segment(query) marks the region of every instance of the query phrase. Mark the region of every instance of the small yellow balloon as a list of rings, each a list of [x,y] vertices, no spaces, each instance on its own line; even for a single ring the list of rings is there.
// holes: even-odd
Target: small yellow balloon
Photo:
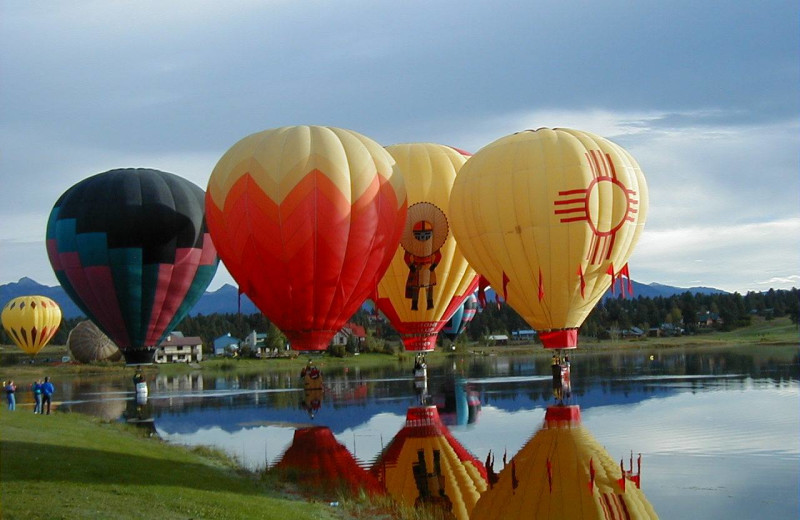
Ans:
[[[49,298],[42,296],[22,296],[13,299],[6,304],[2,312],[2,324],[7,334],[22,350],[31,355],[35,355],[50,341],[57,331],[62,319],[61,309],[56,302]]]

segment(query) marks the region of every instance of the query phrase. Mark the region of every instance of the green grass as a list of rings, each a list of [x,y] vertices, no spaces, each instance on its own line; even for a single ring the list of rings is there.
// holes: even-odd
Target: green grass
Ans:
[[[275,480],[263,480],[237,469],[230,460],[209,450],[195,450],[167,444],[144,436],[131,426],[115,423],[106,423],[83,415],[55,413],[48,416],[35,415],[25,410],[12,411],[0,410],[0,493],[3,519],[116,519],[139,518],[178,519],[200,518],[229,519],[321,519],[350,518],[344,509],[331,508],[327,503],[308,501]]]

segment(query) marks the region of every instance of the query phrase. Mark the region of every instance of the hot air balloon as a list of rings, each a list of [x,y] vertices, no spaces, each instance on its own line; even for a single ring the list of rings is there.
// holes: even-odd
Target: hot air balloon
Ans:
[[[43,296],[20,296],[9,301],[2,310],[2,324],[8,336],[25,352],[33,356],[39,352],[52,338],[59,328],[62,317],[61,309],[55,301]]]
[[[466,153],[447,146],[429,143],[396,144],[387,148],[406,179],[409,208],[400,244],[389,267],[380,282],[373,300],[400,335],[407,351],[429,351],[434,349],[438,333],[449,318],[477,286],[477,276],[460,251],[449,229],[448,216],[450,190],[460,168],[467,160]]]
[[[370,471],[381,480],[392,498],[411,507],[434,509],[443,518],[455,517],[459,520],[467,520],[481,493],[487,488],[485,467],[458,442],[442,422],[435,406],[415,406],[408,409],[405,425],[396,435],[375,461]]]
[[[534,518],[551,519],[598,519],[653,519],[658,518],[653,508],[639,487],[639,472],[634,472],[632,457],[628,470],[621,461],[618,465],[581,423],[579,406],[549,406],[546,411],[544,425],[509,462],[498,476],[490,472],[491,488],[482,494],[472,513],[473,520],[510,520]],[[492,454],[487,459],[493,465]]]
[[[630,282],[627,262],[643,229],[648,206],[648,191],[642,171],[632,156],[621,147],[601,137],[585,132],[566,129],[541,129],[521,132],[501,138],[480,150],[464,166],[455,181],[450,201],[453,232],[468,261],[538,333],[545,348],[576,348],[578,328],[598,301],[619,277],[626,276]]]
[[[83,311],[122,351],[128,364],[151,363],[157,345],[190,310],[202,295],[215,274],[218,263],[215,249],[207,232],[204,217],[204,193],[201,188],[176,175],[152,169],[117,169],[89,177],[68,189],[57,201],[50,215],[47,228],[47,246],[50,262],[62,287]]]
[[[67,346],[72,354],[73,358],[81,363],[88,363],[102,361],[119,361],[122,357],[122,353],[117,345],[107,336],[90,320],[84,320],[77,324],[70,332],[67,341]]]
[[[446,337],[454,342],[476,315],[478,307],[478,299],[474,293],[468,296],[447,322],[442,330]]]
[[[218,162],[209,180],[207,202],[209,228],[222,260],[240,288],[287,337],[293,350],[325,350],[334,336],[370,294],[394,254],[405,221],[406,195],[403,179],[394,169],[394,160],[379,144],[353,131],[321,126],[294,126],[268,130],[245,137],[228,150]]]
[[[361,490],[374,494],[384,494],[383,487],[374,476],[361,467],[346,447],[336,440],[329,427],[305,427],[295,430],[292,443],[274,467],[275,470],[282,471],[290,470],[295,473],[300,482],[329,492],[339,490],[343,485],[353,494]]]

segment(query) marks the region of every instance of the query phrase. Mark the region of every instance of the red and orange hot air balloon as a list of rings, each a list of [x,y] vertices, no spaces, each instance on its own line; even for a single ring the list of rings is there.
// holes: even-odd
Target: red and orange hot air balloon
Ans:
[[[452,190],[450,208],[453,233],[467,260],[538,333],[545,348],[576,348],[578,328],[608,289],[623,276],[630,280],[627,263],[644,227],[648,206],[648,190],[642,171],[633,157],[619,145],[591,133],[566,129],[541,129],[521,132],[501,138],[478,151],[459,172]]]
[[[406,192],[402,176],[395,171],[393,158],[378,143],[353,131],[322,126],[292,126],[267,130],[243,138],[222,156],[210,177],[206,199],[208,227],[221,259],[243,292],[282,330],[295,350],[325,350],[334,335],[368,297],[390,262],[399,241],[406,215]]]
[[[429,351],[434,349],[438,333],[477,286],[477,275],[466,261],[449,229],[448,214],[450,191],[459,170],[467,160],[467,153],[451,147],[429,143],[397,144],[387,147],[406,179],[409,206],[404,231],[391,264],[378,286],[374,301],[400,335],[407,351]]]

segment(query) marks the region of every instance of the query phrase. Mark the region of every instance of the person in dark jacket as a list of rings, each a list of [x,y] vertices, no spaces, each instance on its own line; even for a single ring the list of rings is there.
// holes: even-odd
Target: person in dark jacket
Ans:
[[[42,386],[42,409],[40,413],[45,413],[49,415],[51,410],[51,399],[53,394],[55,390],[54,385],[50,382],[49,377],[45,377],[44,382]],[[44,411],[46,408],[46,412]]]
[[[34,414],[42,414],[42,401],[43,391],[42,393],[43,382],[39,380],[35,380],[31,388],[34,395],[35,401]]]

